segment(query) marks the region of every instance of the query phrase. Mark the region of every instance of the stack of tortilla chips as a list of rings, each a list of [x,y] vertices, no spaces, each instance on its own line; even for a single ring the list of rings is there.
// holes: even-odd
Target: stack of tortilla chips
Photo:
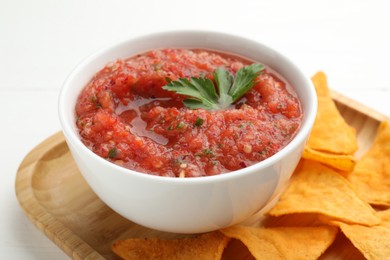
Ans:
[[[345,122],[332,99],[328,88],[325,73],[318,72],[312,79],[318,95],[318,114],[308,143],[303,153],[302,159],[292,178],[291,183],[282,195],[279,201],[270,211],[259,227],[238,225],[190,238],[163,240],[156,238],[143,239],[135,238],[114,242],[113,250],[117,255],[125,259],[254,259],[315,259],[321,257],[336,240],[348,247],[347,243],[352,244],[356,252],[368,259],[390,259],[390,123],[382,122],[378,128],[377,135],[369,151],[359,160],[355,159],[354,154],[358,147],[355,130]],[[237,254],[237,250],[229,250],[237,241],[247,251],[247,255]],[[382,210],[376,209],[372,206],[380,206]],[[334,255],[328,258],[334,259],[338,257]],[[356,255],[346,257],[355,259]]]
[[[325,74],[319,71],[312,79],[316,90],[318,101],[318,107],[317,116],[307,145],[304,150],[302,157],[320,162],[336,169],[349,172],[355,167],[355,159],[353,155],[357,151],[358,147],[355,130],[347,124],[341,115],[331,97]]]

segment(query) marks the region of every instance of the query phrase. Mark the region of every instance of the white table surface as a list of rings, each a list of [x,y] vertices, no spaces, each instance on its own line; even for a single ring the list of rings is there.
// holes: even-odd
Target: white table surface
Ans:
[[[93,52],[115,41],[155,31],[182,29],[206,29],[233,33],[265,42],[285,53],[299,65],[308,77],[320,69],[327,73],[330,87],[390,117],[390,1],[347,0],[317,1],[304,0],[286,1],[217,1],[207,0],[187,1],[171,0],[151,1],[135,0],[131,1],[75,0],[54,1],[46,0],[25,1],[19,0],[0,0],[0,163],[2,170],[0,174],[0,259],[69,259],[66,255],[39,231],[25,216],[16,199],[14,186],[16,171],[24,156],[39,143],[60,129],[57,113],[57,98],[62,83],[68,74],[78,62]]]

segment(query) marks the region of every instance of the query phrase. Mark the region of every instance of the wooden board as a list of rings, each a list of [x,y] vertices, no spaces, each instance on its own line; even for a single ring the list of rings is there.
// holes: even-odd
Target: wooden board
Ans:
[[[35,225],[67,254],[74,259],[116,259],[111,250],[111,245],[115,240],[133,237],[151,237],[156,236],[166,238],[174,238],[182,235],[161,232],[140,226],[129,221],[120,216],[103,203],[89,187],[79,172],[72,158],[64,139],[62,133],[57,133],[44,141],[30,152],[19,167],[16,178],[16,192],[19,202],[26,214]],[[390,119],[337,93],[331,93],[339,109],[347,122],[356,128],[360,147],[356,157],[361,156],[370,146],[376,133],[379,122]],[[363,257],[342,234],[339,234],[335,242],[321,258],[326,259],[358,259]],[[223,259],[251,259],[249,252],[239,241],[231,242],[224,253]],[[271,219],[261,222],[261,217],[257,216],[245,221],[251,224],[271,226],[285,224],[283,218]],[[298,216],[295,220],[298,226],[304,224]]]

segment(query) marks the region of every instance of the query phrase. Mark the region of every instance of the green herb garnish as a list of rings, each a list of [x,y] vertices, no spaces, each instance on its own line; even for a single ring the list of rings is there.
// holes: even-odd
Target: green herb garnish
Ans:
[[[176,128],[179,129],[181,129],[185,127],[185,123],[181,121],[177,124]]]
[[[194,126],[199,127],[204,123],[204,119],[198,117],[197,119],[196,117],[196,120],[194,124]]]
[[[264,69],[263,65],[257,63],[244,67],[238,70],[234,78],[225,68],[217,68],[213,75],[216,83],[216,87],[211,79],[200,77],[199,78],[191,77],[190,79],[182,78],[174,81],[170,81],[167,85],[163,86],[163,89],[176,92],[176,93],[188,96],[188,99],[183,100],[184,105],[192,109],[196,109],[201,108],[209,110],[225,109],[239,99],[246,93],[256,84],[255,80],[261,73]]]
[[[118,153],[117,149],[115,147],[111,149],[110,149],[108,153],[108,157],[112,159],[116,157]]]
[[[210,155],[213,156],[214,155],[214,151],[210,149],[206,148],[208,149],[206,149],[202,152],[206,155]]]

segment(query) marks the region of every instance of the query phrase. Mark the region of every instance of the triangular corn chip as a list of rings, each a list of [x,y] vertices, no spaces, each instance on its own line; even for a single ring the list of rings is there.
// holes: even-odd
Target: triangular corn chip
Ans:
[[[185,260],[202,259],[208,259],[212,260],[217,259],[221,259],[224,249],[228,243],[229,239],[219,232],[212,232],[192,238],[186,238],[167,240],[155,238],[136,238],[116,241],[113,245],[112,248],[117,255],[126,260],[135,259],[141,259],[145,260],[152,259],[170,260],[181,259]]]
[[[221,230],[222,233],[231,238],[237,239],[247,246],[252,255],[257,259],[317,259],[331,245],[335,238],[338,231],[337,228],[328,226],[314,227],[288,227],[262,228],[239,226],[235,226]]]
[[[345,235],[362,254],[368,259],[376,260],[377,259],[390,259],[390,210],[386,210],[378,213],[378,214],[383,220],[381,224],[377,226],[369,227],[364,226],[360,225],[350,225],[345,223],[339,222],[332,223],[340,227],[340,228]]]
[[[369,150],[357,163],[353,172],[348,175],[349,180],[355,188],[369,203],[379,205],[385,205],[390,206],[390,123],[385,121],[380,124],[375,141]]]
[[[342,117],[330,95],[327,83],[326,76],[323,72],[319,72],[311,78],[316,89],[318,100],[318,109],[317,116],[310,135],[307,146],[312,149],[319,151],[327,152],[337,154],[353,154],[358,148],[355,129],[348,125]]]
[[[306,146],[304,149],[302,156],[303,158],[316,161],[327,165],[333,168],[343,171],[347,172],[351,172],[354,168],[356,163],[355,157],[351,155],[342,155],[334,154],[318,151],[317,151]]]
[[[279,216],[287,214],[300,213],[319,213],[331,218],[336,219],[350,223],[356,223],[370,226],[380,224],[380,219],[370,205],[360,197],[353,189],[350,183],[338,173],[331,169],[316,162],[312,161],[304,160],[302,164],[295,173],[291,183],[287,188],[276,205],[271,210],[269,214],[273,216]]]

